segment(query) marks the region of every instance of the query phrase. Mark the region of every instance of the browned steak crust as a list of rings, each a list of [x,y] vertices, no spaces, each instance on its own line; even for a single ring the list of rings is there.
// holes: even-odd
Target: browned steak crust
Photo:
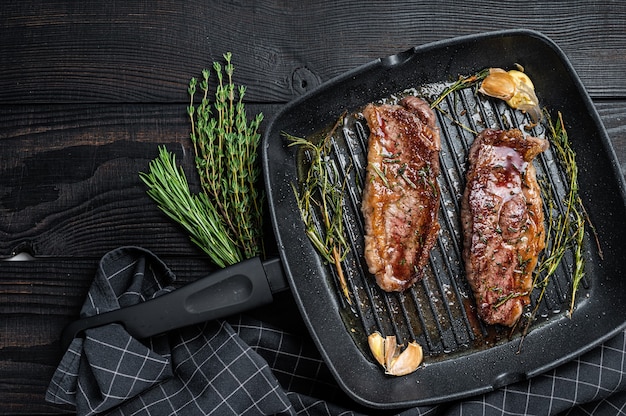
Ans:
[[[532,160],[549,146],[546,140],[533,137],[525,137],[521,131],[516,129],[507,131],[487,129],[478,135],[470,148],[466,187],[462,201],[461,216],[464,238],[463,254],[467,278],[473,291],[479,315],[485,323],[513,326],[522,314],[523,308],[529,301],[529,295],[532,288],[532,273],[537,263],[539,254],[545,245],[544,217],[540,192]]]
[[[426,102],[416,97],[407,97],[398,105],[368,105],[363,112],[370,129],[368,149],[368,164],[362,206],[365,223],[365,256],[370,272],[374,275],[379,286],[386,291],[402,291],[414,284],[422,275],[429,258],[429,253],[436,241],[438,230],[439,188],[438,184],[440,139],[435,116]]]

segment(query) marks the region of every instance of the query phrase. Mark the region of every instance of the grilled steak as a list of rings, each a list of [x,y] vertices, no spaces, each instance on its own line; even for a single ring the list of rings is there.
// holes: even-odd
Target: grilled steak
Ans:
[[[466,187],[462,201],[461,218],[464,235],[463,255],[467,277],[474,294],[479,316],[486,323],[513,326],[522,314],[524,306],[529,302],[532,285],[532,273],[538,261],[538,255],[545,245],[544,217],[540,192],[532,160],[549,146],[546,140],[533,137],[524,137],[521,131],[516,129],[507,131],[487,129],[478,135],[470,148]]]
[[[434,114],[426,102],[416,97],[407,97],[398,105],[368,105],[363,112],[370,129],[368,149],[368,164],[362,206],[365,223],[365,258],[370,272],[374,275],[379,286],[386,291],[402,291],[414,284],[422,275],[424,267],[428,261],[430,251],[436,240],[438,231],[439,189],[438,185],[440,138]]]

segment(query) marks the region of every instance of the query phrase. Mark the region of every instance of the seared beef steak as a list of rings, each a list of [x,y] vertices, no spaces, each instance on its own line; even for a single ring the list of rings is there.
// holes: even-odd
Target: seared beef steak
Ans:
[[[438,186],[440,139],[435,116],[426,101],[411,96],[403,99],[399,105],[368,105],[363,112],[370,129],[368,149],[368,164],[362,206],[365,222],[365,256],[370,272],[374,275],[379,286],[386,291],[401,291],[407,289],[419,279],[429,258],[429,253],[436,240],[439,227],[437,218],[439,205],[439,190]]]
[[[523,308],[529,301],[529,295],[532,288],[532,273],[538,261],[538,255],[545,245],[544,217],[540,192],[532,160],[548,147],[548,142],[542,138],[526,137],[517,129],[505,131],[487,129],[478,135],[470,148],[466,187],[462,201],[461,216],[464,238],[463,256],[468,280],[473,290],[479,316],[488,324],[514,325],[522,314]]]

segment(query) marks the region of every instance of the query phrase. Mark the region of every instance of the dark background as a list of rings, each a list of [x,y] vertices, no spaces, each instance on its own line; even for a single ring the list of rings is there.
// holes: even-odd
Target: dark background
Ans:
[[[626,1],[457,2],[351,1],[342,0],[306,2],[276,1],[89,1],[3,2],[0,6],[0,260],[24,251],[36,257],[31,261],[0,261],[0,414],[57,414],[65,410],[44,402],[45,389],[62,353],[58,342],[61,329],[77,315],[101,255],[121,245],[141,245],[162,257],[184,283],[204,275],[212,266],[181,230],[168,220],[148,197],[137,173],[145,170],[161,144],[174,151],[191,174],[193,165],[186,112],[188,80],[228,51],[232,51],[236,83],[246,85],[248,114],[265,113],[264,127],[282,105],[337,75],[366,63],[428,42],[499,29],[522,28],[538,30],[561,46],[589,92],[612,141],[623,174],[626,169]],[[284,325],[299,326],[298,320]]]

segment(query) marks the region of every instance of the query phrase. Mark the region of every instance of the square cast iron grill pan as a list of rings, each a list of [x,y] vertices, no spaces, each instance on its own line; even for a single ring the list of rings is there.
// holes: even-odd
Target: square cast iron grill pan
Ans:
[[[262,156],[273,224],[286,274],[300,310],[317,346],[341,387],[357,402],[377,409],[433,404],[484,392],[539,374],[585,352],[622,329],[626,320],[624,274],[626,267],[619,259],[626,233],[626,191],[610,141],[589,98],[561,49],[539,33],[524,30],[494,32],[425,45],[365,65],[329,82],[285,107],[270,124],[264,137]],[[540,102],[555,116],[560,110],[577,156],[581,197],[597,232],[604,258],[600,258],[594,235],[588,233],[585,244],[586,276],[578,292],[576,309],[571,319],[566,313],[570,303],[572,258],[569,252],[538,305],[538,313],[522,343],[520,332],[482,324],[476,315],[461,256],[460,200],[464,187],[467,153],[474,136],[462,126],[478,131],[484,128],[523,128],[529,125],[529,118],[499,102],[478,97],[472,89],[463,90],[447,98],[436,112],[442,140],[440,185],[441,205],[439,216],[441,230],[423,280],[402,295],[382,292],[368,272],[363,256],[363,220],[359,209],[367,161],[368,127],[358,114],[367,103],[382,100],[393,101],[407,90],[422,96],[436,95],[444,84],[487,67],[511,68],[515,63],[521,64],[534,82]],[[301,177],[307,158],[288,144],[282,132],[314,140],[324,134],[345,112],[340,129],[334,134],[332,166],[348,183],[344,209],[345,226],[351,249],[344,263],[352,304],[347,303],[338,287],[336,272],[319,257],[305,235],[292,187]],[[395,336],[403,343],[416,339],[426,353],[423,367],[404,377],[387,377],[370,356],[366,336],[375,331]],[[566,193],[566,177],[550,149],[535,161],[535,167],[558,201]],[[546,132],[538,125],[529,132],[540,137]],[[534,290],[531,307],[536,306],[539,290]],[[564,212],[563,203],[555,203],[555,212]],[[444,114],[453,114],[457,124]]]

